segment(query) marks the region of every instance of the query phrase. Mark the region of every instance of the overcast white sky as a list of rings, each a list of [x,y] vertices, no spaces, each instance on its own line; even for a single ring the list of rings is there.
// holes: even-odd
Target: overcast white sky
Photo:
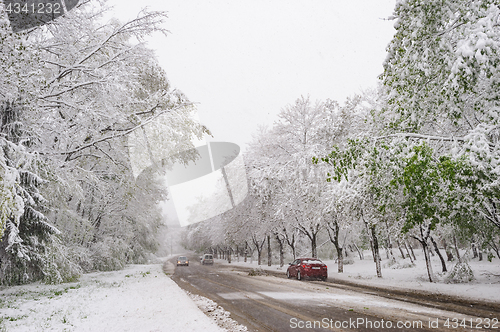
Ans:
[[[167,11],[169,17],[164,26],[172,33],[167,37],[158,35],[149,40],[149,46],[156,50],[159,60],[173,85],[184,92],[190,100],[198,103],[199,116],[214,134],[216,140],[236,143],[244,149],[259,124],[272,124],[281,108],[292,103],[302,95],[310,95],[312,100],[331,98],[342,103],[346,97],[377,84],[377,77],[382,71],[382,63],[385,57],[385,48],[393,36],[393,21],[383,20],[391,15],[395,4],[395,0],[303,0],[143,0],[139,1],[123,0],[111,0],[107,3],[114,6],[114,15],[122,20],[134,18],[140,9],[146,6],[151,10]]]
[[[272,125],[282,107],[293,103],[302,95],[311,97],[312,101],[330,98],[341,103],[349,96],[377,85],[377,75],[382,73],[386,47],[394,34],[393,21],[384,20],[393,13],[395,0],[161,0],[108,0],[108,4],[115,6],[113,15],[123,21],[134,18],[141,9],[148,6],[150,10],[161,10],[169,13],[165,26],[171,32],[167,38],[159,34],[148,40],[150,48],[154,49],[173,86],[183,91],[191,101],[198,103],[199,118],[214,134],[214,141],[225,141],[238,144],[243,150],[260,124]],[[189,205],[187,201],[174,208],[173,201],[169,199],[164,206],[168,224],[176,225],[175,211]]]

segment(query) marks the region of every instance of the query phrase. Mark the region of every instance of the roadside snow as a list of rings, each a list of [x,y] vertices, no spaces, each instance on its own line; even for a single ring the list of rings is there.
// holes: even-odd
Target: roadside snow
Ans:
[[[104,331],[108,332],[117,331],[190,331],[217,332],[226,330],[220,327],[200,310],[189,296],[173,281],[163,273],[161,264],[154,265],[131,265],[120,271],[94,273],[83,275],[78,283],[55,285],[46,285],[38,283],[11,287],[0,290],[0,331]]]
[[[422,253],[415,250],[417,259],[412,267],[408,258],[404,260],[400,257],[396,264],[389,266],[389,260],[385,259],[382,262],[382,278],[377,278],[374,263],[370,254],[366,251],[364,260],[360,260],[352,254],[349,259],[355,263],[344,265],[344,273],[337,273],[337,263],[332,260],[322,260],[328,267],[328,277],[330,281],[344,280],[361,284],[403,290],[427,291],[427,292],[451,295],[463,298],[499,303],[500,277],[500,261],[494,258],[492,262],[473,260],[468,262],[474,272],[475,280],[469,283],[453,284],[445,283],[446,274],[441,273],[441,264],[437,255],[431,258],[434,272],[437,282],[429,283],[425,263]],[[236,265],[271,271],[281,271],[285,274],[289,263],[292,259],[286,260],[285,266],[274,265],[270,266],[264,265],[258,266],[256,261],[244,263],[242,258],[238,261],[234,256],[231,264],[229,264],[222,260],[216,260],[216,262],[231,265]],[[452,270],[456,262],[447,262],[448,271]]]
[[[244,332],[248,331],[247,327],[243,325],[239,325],[236,321],[230,318],[230,312],[225,310],[215,302],[205,297],[194,294],[188,293],[188,294],[198,307],[207,315],[215,321],[216,321],[218,325],[232,332]]]

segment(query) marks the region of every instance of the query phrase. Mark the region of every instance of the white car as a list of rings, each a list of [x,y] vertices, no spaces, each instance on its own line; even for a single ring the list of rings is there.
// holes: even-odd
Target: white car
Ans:
[[[201,263],[202,265],[209,264],[213,265],[214,261],[213,259],[213,255],[211,254],[204,254],[201,258]]]
[[[177,262],[177,266],[183,265],[184,266],[189,266],[189,261],[186,256],[180,256],[179,258],[178,256]]]

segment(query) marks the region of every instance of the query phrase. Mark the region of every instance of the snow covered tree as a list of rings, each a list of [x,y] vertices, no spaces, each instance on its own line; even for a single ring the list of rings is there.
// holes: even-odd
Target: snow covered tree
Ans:
[[[320,206],[323,202],[320,195],[325,183],[310,162],[311,158],[319,151],[324,151],[318,131],[325,112],[322,104],[312,105],[308,98],[301,97],[293,104],[283,108],[279,115],[279,119],[267,135],[265,142],[259,140],[252,145],[254,156],[247,158],[255,161],[256,165],[250,175],[258,193],[265,201],[274,202],[274,209],[278,217],[289,222],[308,239],[311,245],[311,257],[317,257],[317,237],[323,226]],[[286,228],[277,227],[281,231]]]
[[[45,213],[47,203],[40,190],[46,181],[40,175],[49,171],[43,162],[36,154],[29,152],[30,136],[23,124],[23,109],[14,103],[4,102],[0,107],[1,125],[0,129],[3,165],[2,185],[6,194],[4,199],[0,234],[2,234],[0,245],[0,284],[18,284],[38,279],[44,276],[45,264],[44,260],[45,248],[51,240],[49,235],[60,233],[57,229],[49,223]]]
[[[339,129],[332,133],[333,150],[319,158],[316,156],[311,159],[319,168],[325,168],[326,180],[330,185],[328,197],[330,201],[326,212],[336,214],[338,209],[349,212],[343,214],[344,222],[353,225],[360,223],[366,230],[369,237],[376,267],[377,276],[382,277],[381,272],[378,235],[378,225],[384,221],[385,208],[384,204],[389,201],[388,185],[392,178],[386,166],[391,151],[375,145],[372,139],[377,133],[378,128],[372,115],[373,111],[380,108],[376,93],[370,92],[349,99],[336,115],[334,122]],[[343,258],[340,254],[343,249],[340,244],[338,235],[343,223],[334,218],[326,222],[331,240],[339,253],[339,260]],[[339,272],[343,269],[340,261],[339,261]]]
[[[64,264],[58,261],[76,260],[84,270],[99,268],[93,258],[100,255],[106,262],[106,251],[116,260],[115,268],[129,261],[140,261],[145,251],[154,251],[155,243],[153,234],[158,227],[160,212],[154,208],[153,182],[136,181],[132,170],[127,138],[137,131],[156,126],[157,121],[168,127],[157,140],[167,137],[168,149],[184,149],[191,146],[189,138],[207,131],[190,117],[191,104],[181,92],[172,88],[152,53],[143,42],[144,37],[156,31],[166,33],[162,25],[166,15],[162,12],[140,12],[136,19],[123,23],[113,20],[104,24],[99,20],[105,9],[102,2],[81,1],[78,6],[66,15],[43,26],[21,33],[11,33],[4,14],[0,12],[0,108],[2,119],[2,189],[6,195],[2,202],[2,220],[0,224],[3,237],[0,263],[3,271],[2,282],[17,283],[48,276]],[[50,239],[57,249],[55,261],[47,256]],[[17,276],[8,280],[4,277],[8,267]],[[65,232],[57,237],[51,236],[57,232],[52,223]],[[18,255],[7,257],[5,253],[16,248]],[[151,181],[160,183],[160,177],[151,176]],[[24,273],[24,265],[30,265],[28,274]],[[164,194],[155,193],[159,200]],[[31,256],[21,254],[28,250]],[[49,280],[62,280],[58,276]]]
[[[478,177],[480,181],[478,190],[473,194],[482,200],[476,200],[469,197],[469,205],[498,228],[500,223],[497,206],[500,202],[498,180],[499,170],[499,117],[500,103],[499,99],[500,65],[500,8],[497,1],[480,0],[476,1],[408,1],[398,1],[394,12],[396,35],[389,45],[387,58],[384,64],[384,72],[381,78],[388,91],[388,105],[384,114],[389,122],[392,134],[447,143],[442,151],[455,159],[463,155],[467,157],[467,161],[474,170],[471,179]]]

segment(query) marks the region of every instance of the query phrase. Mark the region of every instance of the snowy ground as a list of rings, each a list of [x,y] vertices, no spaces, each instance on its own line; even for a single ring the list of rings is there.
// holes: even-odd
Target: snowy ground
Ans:
[[[245,327],[239,326],[229,318],[229,313],[209,299],[185,293],[162,271],[162,263],[151,265],[133,265],[119,271],[94,273],[83,275],[77,283],[54,285],[46,285],[37,283],[0,289],[0,331],[138,331],[202,331],[206,332],[233,331],[246,331]],[[387,260],[383,261],[383,279],[376,278],[374,262],[368,256],[363,261],[355,257],[354,264],[345,265],[343,274],[337,274],[337,264],[333,261],[324,261],[328,264],[330,280],[342,279],[364,284],[395,288],[434,292],[499,303],[498,295],[500,287],[500,261],[494,258],[493,262],[472,260],[469,263],[475,274],[475,281],[463,284],[447,284],[443,282],[445,276],[440,274],[440,264],[437,257],[433,258],[434,270],[440,281],[433,283],[428,283],[424,259],[417,254],[416,266],[396,269],[387,265]],[[245,263],[234,258],[231,266],[236,264],[249,267],[258,267],[256,261]],[[287,264],[283,267],[262,265],[261,269],[286,272]],[[448,269],[451,270],[454,264],[448,262]],[[401,267],[405,263],[401,260],[397,266]],[[225,261],[217,260],[220,264]]]
[[[0,331],[104,331],[108,332],[117,331],[196,331],[211,332],[228,331],[216,325],[215,320],[232,331],[246,331],[231,320],[228,313],[211,301],[201,297],[191,297],[176,285],[162,270],[162,263],[151,265],[131,265],[120,271],[94,273],[83,275],[77,283],[55,285],[33,284],[0,289]],[[211,318],[207,317],[201,310],[212,312]]]
[[[408,290],[426,291],[434,293],[439,293],[492,302],[500,303],[499,293],[500,289],[500,259],[493,259],[491,263],[486,260],[480,262],[476,259],[468,262],[474,273],[475,280],[469,283],[453,284],[445,283],[446,274],[441,274],[441,264],[437,256],[431,258],[433,263],[433,269],[437,282],[431,283],[428,280],[427,272],[423,255],[419,252],[415,251],[417,258],[415,266],[402,268],[410,263],[409,259],[404,260],[400,258],[396,265],[388,266],[389,259],[382,260],[382,278],[377,278],[375,267],[372,257],[366,252],[364,261],[355,256],[354,264],[344,265],[344,274],[337,273],[337,265],[334,261],[322,260],[328,265],[328,276],[330,280],[340,279],[367,285],[386,287],[397,289]],[[241,257],[239,263],[235,257],[230,265],[239,265],[248,267],[261,268],[265,270],[282,271],[284,275],[290,260],[285,261],[285,266],[274,265],[270,267],[266,265],[258,266],[255,259],[251,262],[244,263]],[[455,266],[454,262],[447,262],[448,272]],[[221,259],[216,262],[226,262]]]

